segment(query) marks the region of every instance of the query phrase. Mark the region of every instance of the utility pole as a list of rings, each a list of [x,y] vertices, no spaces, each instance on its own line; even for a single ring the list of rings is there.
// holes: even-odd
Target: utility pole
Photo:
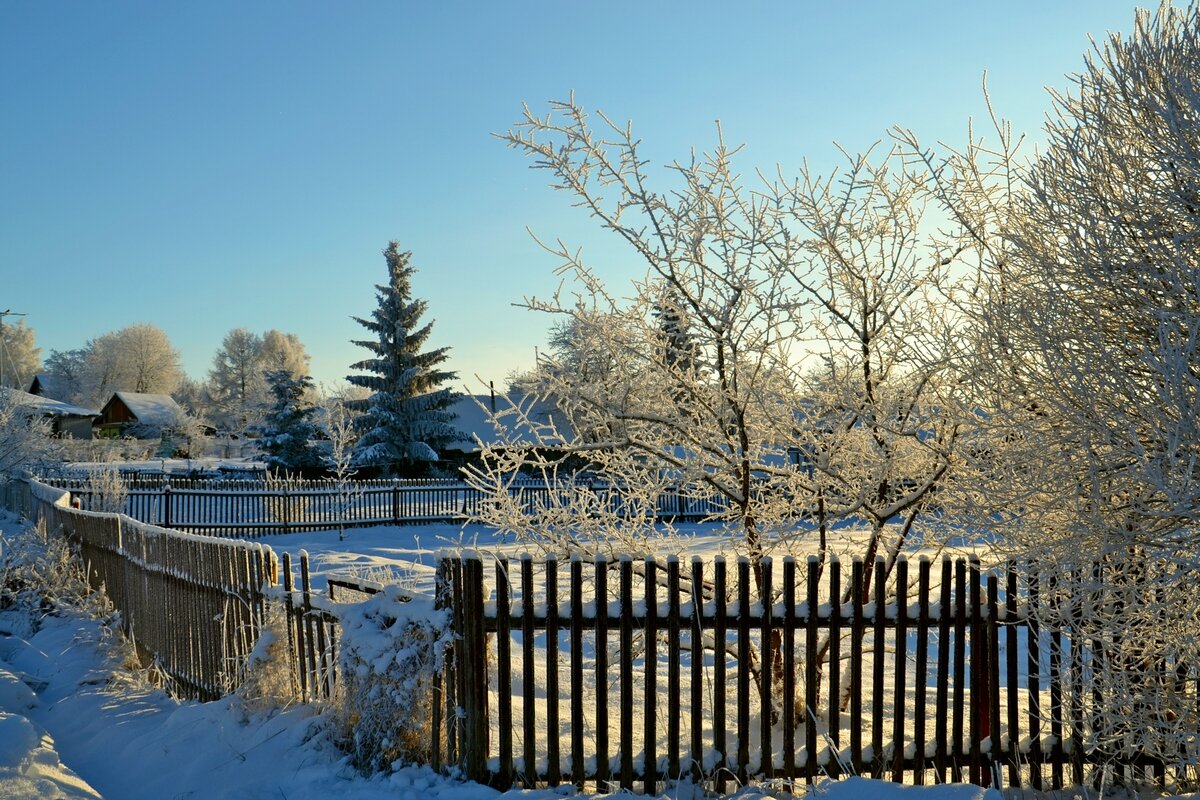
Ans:
[[[0,312],[0,388],[3,388],[4,384],[3,373],[6,354],[6,347],[3,329],[3,320],[5,316],[25,316],[26,314],[22,312],[13,312],[10,308]]]

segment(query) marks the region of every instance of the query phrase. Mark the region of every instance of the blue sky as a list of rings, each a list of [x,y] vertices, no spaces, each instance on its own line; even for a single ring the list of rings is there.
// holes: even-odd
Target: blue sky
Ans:
[[[435,3],[383,2],[0,2],[0,307],[25,312],[43,350],[79,348],[87,339],[144,320],[166,329],[191,376],[202,378],[223,335],[234,327],[297,333],[309,349],[317,381],[338,381],[362,352],[348,343],[363,331],[350,317],[369,315],[385,269],[381,251],[392,238],[414,252],[415,294],[428,300],[434,346],[447,346],[462,381],[496,380],[531,364],[549,321],[511,303],[553,291],[555,262],[531,241],[525,229],[583,247],[599,270],[621,281],[635,263],[493,135],[517,121],[524,101],[537,110],[572,90],[584,105],[633,124],[659,163],[711,146],[718,117],[729,142],[746,142],[742,168],[832,164],[835,140],[858,151],[901,123],[930,140],[963,141],[968,117],[984,113],[979,81],[985,69],[997,109],[1034,137],[1049,104],[1044,86],[1066,87],[1065,73],[1080,70],[1090,35],[1131,28],[1135,3],[1104,0],[976,2],[615,2]]]

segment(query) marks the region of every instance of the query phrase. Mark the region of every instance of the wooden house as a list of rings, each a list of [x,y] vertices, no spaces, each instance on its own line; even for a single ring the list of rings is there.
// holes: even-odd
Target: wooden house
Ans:
[[[100,414],[95,410],[73,405],[45,397],[13,389],[8,391],[17,404],[30,410],[30,413],[45,416],[50,420],[52,432],[56,435],[69,438],[90,439],[93,435],[93,423]]]
[[[160,394],[125,392],[116,392],[100,411],[97,427],[101,438],[111,438],[134,432],[143,437],[161,435],[162,430],[174,426],[184,411],[170,395]]]

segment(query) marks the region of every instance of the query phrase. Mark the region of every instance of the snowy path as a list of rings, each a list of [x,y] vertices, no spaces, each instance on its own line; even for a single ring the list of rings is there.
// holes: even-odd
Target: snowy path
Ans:
[[[448,780],[423,767],[405,767],[388,776],[366,778],[355,772],[324,737],[319,717],[308,707],[252,713],[235,697],[204,704],[175,702],[160,692],[112,677],[116,663],[104,629],[94,621],[68,617],[47,617],[38,633],[28,638],[0,635],[0,799],[17,800],[52,798],[107,798],[111,800],[163,800],[167,798],[203,798],[315,800],[335,797],[353,800],[489,800],[519,797],[523,800],[556,800],[563,792],[514,790],[503,795],[487,787]],[[822,800],[999,800],[999,794],[968,786],[904,787],[856,778],[816,790]],[[746,800],[789,795],[759,787],[738,793]],[[664,796],[673,800],[700,800],[697,791],[675,790]],[[0,613],[0,630],[16,628],[23,621]],[[21,679],[39,688],[35,694]]]

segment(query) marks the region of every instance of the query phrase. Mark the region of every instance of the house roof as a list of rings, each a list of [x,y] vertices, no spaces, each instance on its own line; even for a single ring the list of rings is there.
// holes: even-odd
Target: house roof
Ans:
[[[170,395],[164,394],[138,393],[132,392],[116,392],[105,405],[105,410],[112,404],[115,399],[120,399],[140,424],[163,426],[169,425],[175,421],[182,410],[176,401]]]
[[[73,405],[49,398],[14,389],[7,389],[7,393],[15,398],[18,404],[35,409],[43,413],[53,416],[67,416],[90,417],[99,416],[100,412],[96,410]]]
[[[452,424],[467,437],[449,445],[447,449],[471,453],[479,448],[476,439],[485,445],[498,443],[501,439],[499,428],[490,420],[488,412],[494,409],[501,412],[519,405],[536,422],[553,422],[568,436],[570,429],[552,403],[541,401],[526,395],[517,395],[510,399],[499,395],[461,395],[449,409],[458,416]],[[516,432],[519,442],[532,444],[536,439],[528,429],[518,428]],[[505,421],[511,421],[512,417],[507,417]]]

